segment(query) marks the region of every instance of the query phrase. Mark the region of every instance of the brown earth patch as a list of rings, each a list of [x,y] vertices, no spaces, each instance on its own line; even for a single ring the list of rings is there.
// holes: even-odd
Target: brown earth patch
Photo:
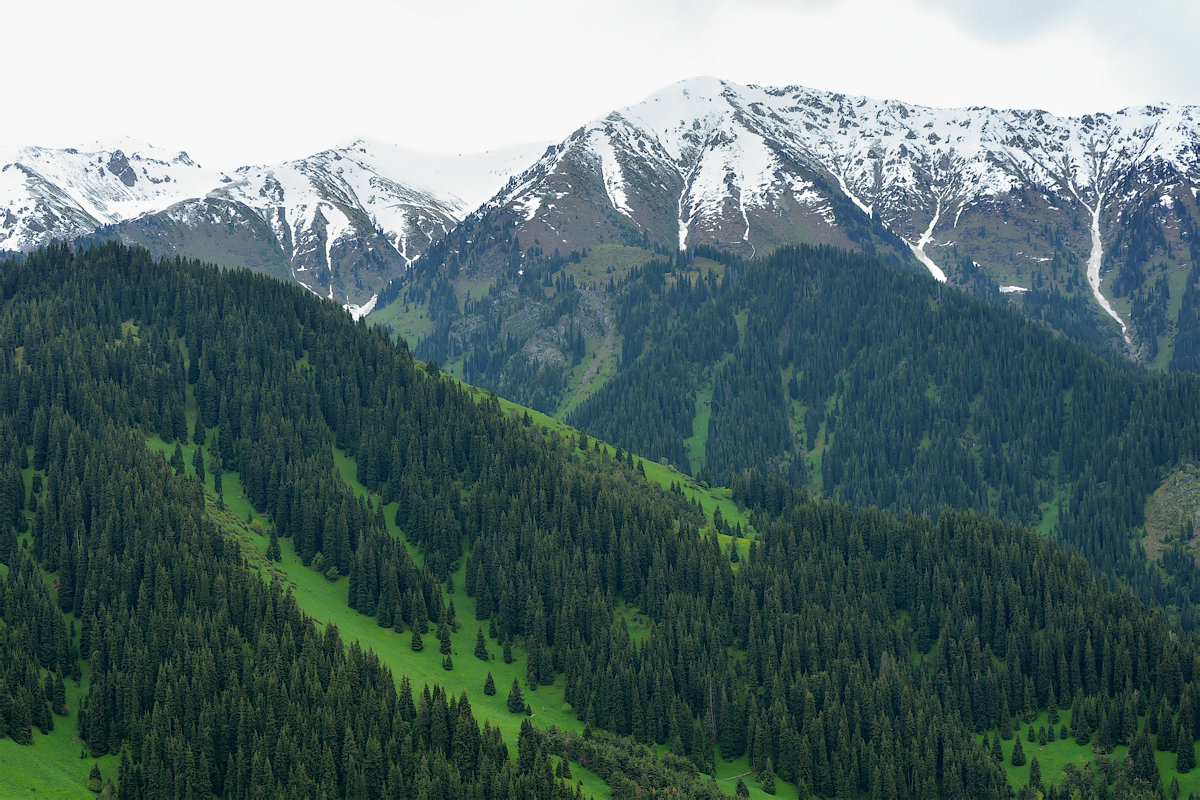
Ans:
[[[1142,542],[1148,560],[1159,560],[1166,548],[1180,538],[1182,531],[1190,521],[1190,534],[1186,543],[1194,554],[1200,553],[1200,537],[1196,533],[1200,528],[1200,467],[1189,465],[1178,469],[1170,474],[1148,500],[1145,509],[1145,522],[1146,534]]]

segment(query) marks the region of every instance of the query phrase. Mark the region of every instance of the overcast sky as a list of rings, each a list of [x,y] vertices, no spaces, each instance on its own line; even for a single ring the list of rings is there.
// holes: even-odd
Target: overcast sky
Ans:
[[[1037,107],[1065,115],[1159,101],[1200,104],[1200,73],[1191,47],[1200,35],[1200,4],[1194,0],[701,0],[618,0],[614,2],[435,0],[211,0],[187,4],[161,0],[42,0],[6,4],[0,36],[0,144],[72,145],[125,134],[226,167],[296,158],[362,135],[425,151],[474,152],[525,142],[558,140],[582,124],[684,78],[705,75],[764,85],[792,84],[940,106]]]

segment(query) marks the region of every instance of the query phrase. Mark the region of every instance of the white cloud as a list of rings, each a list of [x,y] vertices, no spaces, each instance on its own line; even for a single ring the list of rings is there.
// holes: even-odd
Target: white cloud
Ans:
[[[64,145],[122,133],[227,164],[297,157],[363,134],[425,150],[464,151],[560,137],[611,108],[627,105],[676,80],[702,74],[761,84],[792,84],[931,104],[1039,107],[1068,114],[1161,100],[1200,102],[1200,74],[1191,67],[1188,37],[1200,28],[1200,4],[1147,0],[1134,6],[1110,0],[1016,0],[1004,4],[987,0],[683,0],[594,2],[531,0],[521,2],[357,0],[332,3],[309,0],[211,0],[203,5],[121,0],[102,4],[77,0],[43,0],[6,10],[5,29],[19,32],[0,47],[0,72],[6,84],[7,111],[0,142]]]

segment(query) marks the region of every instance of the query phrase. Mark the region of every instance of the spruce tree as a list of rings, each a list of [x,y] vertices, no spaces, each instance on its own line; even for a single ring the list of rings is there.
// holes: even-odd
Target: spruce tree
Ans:
[[[474,654],[477,659],[485,662],[489,660],[489,654],[486,645],[486,641],[483,633],[482,628],[477,628],[477,636],[474,650]]]
[[[519,681],[515,678],[507,698],[507,702],[506,706],[508,711],[515,714],[525,712],[525,702]]]
[[[1176,752],[1177,756],[1176,771],[1180,773],[1187,773],[1196,766],[1195,746],[1192,734],[1185,727],[1180,726],[1177,731],[1176,738]]]
[[[496,695],[496,687],[492,673],[489,670],[483,689],[485,695],[492,696]]]
[[[1020,737],[1016,737],[1011,756],[1011,764],[1014,766],[1023,766],[1026,762],[1026,757],[1023,750]]]
[[[772,795],[776,794],[776,778],[771,758],[768,756],[764,773],[761,782],[762,788],[765,793]]]
[[[102,775],[97,763],[94,763],[89,773],[87,784],[88,790],[92,792],[100,792],[103,787]]]
[[[1129,750],[1129,767],[1131,779],[1146,786],[1155,787],[1156,790],[1161,788],[1160,774],[1154,756],[1154,750],[1147,732],[1142,731],[1135,739]]]

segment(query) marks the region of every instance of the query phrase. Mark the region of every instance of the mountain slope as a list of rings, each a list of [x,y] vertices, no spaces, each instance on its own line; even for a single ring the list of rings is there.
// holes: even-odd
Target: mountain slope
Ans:
[[[581,256],[620,244],[665,252],[708,244],[747,258],[795,242],[833,244],[871,252],[892,249],[936,278],[986,294],[1002,293],[1030,314],[1086,341],[1110,344],[1146,361],[1169,366],[1177,337],[1188,339],[1191,319],[1179,311],[1188,281],[1195,282],[1196,193],[1200,183],[1200,111],[1193,107],[1149,106],[1071,118],[1035,111],[1004,111],[978,107],[946,110],[807,89],[747,86],[714,79],[684,81],[588,124],[554,147],[478,211],[446,247],[448,272],[460,269],[492,279],[500,269],[534,268],[556,254]]]
[[[1006,308],[943,287],[927,278],[890,269],[870,258],[831,248],[785,248],[749,264],[726,255],[723,279],[695,264],[652,263],[621,290],[614,314],[625,352],[608,382],[568,414],[568,421],[597,436],[716,481],[738,483],[754,469],[853,503],[935,515],[945,508],[973,508],[1044,530],[1083,552],[1096,569],[1114,574],[1143,596],[1177,608],[1190,628],[1200,622],[1189,610],[1200,585],[1190,542],[1172,557],[1153,556],[1163,569],[1147,569],[1147,556],[1138,545],[1147,498],[1176,467],[1200,459],[1200,430],[1191,409],[1200,405],[1200,378],[1189,373],[1153,374],[1112,354],[1105,359]]]
[[[1009,796],[1003,769],[985,739],[1011,751],[1012,725],[1070,709],[1070,735],[1114,757],[1087,779],[1116,796],[1155,796],[1172,776],[1192,790],[1197,781],[1154,762],[1154,744],[1193,756],[1200,701],[1200,641],[1089,571],[1081,558],[1031,531],[968,512],[905,518],[820,500],[759,474],[734,489],[752,515],[757,538],[745,551],[730,544],[728,522],[705,514],[678,490],[651,487],[632,456],[505,412],[495,397],[476,398],[381,334],[295,286],[110,244],[76,253],[59,246],[4,263],[0,277],[0,537],[4,662],[0,702],[14,747],[39,747],[31,728],[63,723],[62,682],[87,670],[86,698],[74,718],[85,753],[120,754],[116,790],[127,796],[451,796],[565,798],[575,790],[551,765],[561,759],[591,768],[621,799],[659,794],[714,798],[736,791],[734,782],[707,779],[717,755],[742,764],[741,780],[787,796]],[[495,728],[479,728],[470,693],[422,692],[329,624],[319,631],[259,554],[242,549],[246,529],[274,560],[288,539],[286,567],[340,590],[319,592],[375,622],[355,629],[380,649],[439,652],[407,661],[479,675],[499,652],[524,650],[511,695],[576,718],[583,735],[546,728],[517,701],[500,712],[520,718],[515,756]],[[236,488],[238,509],[255,518],[232,538],[213,521]],[[1048,763],[1042,780],[1075,792],[1082,776]],[[454,651],[473,632],[479,654]],[[25,475],[36,507],[26,517]]]

